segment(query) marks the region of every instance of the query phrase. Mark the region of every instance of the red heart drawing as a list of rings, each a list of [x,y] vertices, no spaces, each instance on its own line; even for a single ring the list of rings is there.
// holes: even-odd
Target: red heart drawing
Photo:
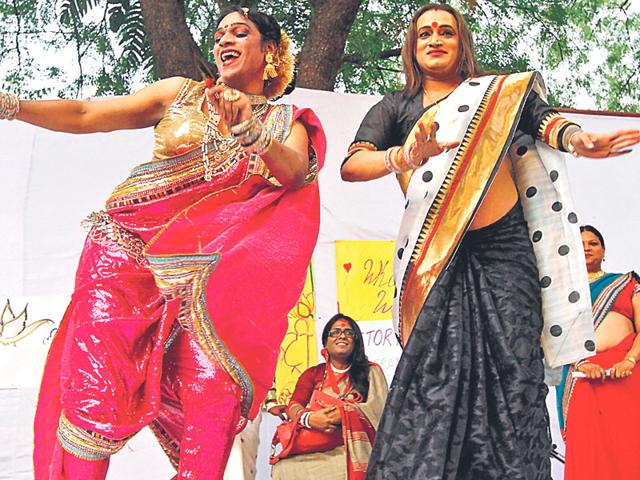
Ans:
[[[345,263],[344,265],[343,263],[343,268],[345,269],[348,274],[350,270],[352,266],[352,264],[351,263]]]

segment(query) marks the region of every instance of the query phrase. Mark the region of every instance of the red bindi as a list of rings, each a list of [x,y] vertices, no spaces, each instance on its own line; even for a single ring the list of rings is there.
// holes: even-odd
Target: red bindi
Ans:
[[[438,26],[438,22],[434,21],[434,23],[433,21],[431,25],[432,27],[432,28],[436,29]]]

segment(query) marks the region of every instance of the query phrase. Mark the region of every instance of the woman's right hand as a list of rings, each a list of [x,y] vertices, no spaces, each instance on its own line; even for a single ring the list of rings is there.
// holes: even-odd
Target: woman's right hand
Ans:
[[[432,122],[428,124],[424,122],[420,122],[418,126],[418,130],[415,135],[415,146],[412,145],[409,150],[409,155],[411,159],[411,163],[416,166],[421,166],[430,158],[438,155],[443,152],[459,146],[461,142],[438,142],[436,133],[438,128],[437,122]]]
[[[214,107],[219,114],[225,125],[229,127],[234,126],[250,118],[252,114],[252,110],[251,103],[248,96],[242,92],[222,85],[216,85],[210,88],[207,88],[205,92]]]
[[[309,424],[311,428],[329,433],[332,433],[337,427],[334,416],[330,414],[336,410],[336,406],[332,406],[313,412],[309,417]]]
[[[605,371],[600,365],[590,362],[586,362],[577,367],[577,371],[584,373],[588,379],[593,380],[600,380],[604,381],[606,376]]]

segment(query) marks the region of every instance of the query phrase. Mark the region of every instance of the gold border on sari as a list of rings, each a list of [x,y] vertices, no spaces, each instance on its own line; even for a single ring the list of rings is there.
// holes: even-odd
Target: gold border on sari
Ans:
[[[448,264],[489,188],[515,130],[523,102],[530,90],[532,72],[494,77],[467,129],[455,158],[426,216],[408,265],[404,273],[400,291],[399,326],[402,344],[406,344],[420,312],[433,286]],[[407,139],[407,143],[413,142],[419,121]],[[435,115],[430,108],[423,116]],[[402,186],[403,180],[399,179]]]
[[[123,439],[111,439],[100,434],[79,427],[75,425],[65,416],[63,411],[60,415],[57,433],[57,438],[65,451],[81,459],[91,461],[97,461],[105,459],[116,453],[123,448],[126,443],[131,437],[127,437]]]

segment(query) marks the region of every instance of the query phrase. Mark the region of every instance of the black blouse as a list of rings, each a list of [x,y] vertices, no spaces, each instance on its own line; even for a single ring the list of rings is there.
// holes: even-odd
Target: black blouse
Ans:
[[[375,105],[371,108],[364,118],[349,149],[349,156],[359,149],[376,150],[385,150],[393,146],[403,145],[415,124],[425,111],[433,105],[422,107],[422,92],[410,95],[401,90],[387,94]],[[543,124],[548,123],[551,118],[560,117],[557,111],[550,106],[535,92],[531,92],[525,102],[522,114],[517,127],[516,138],[521,134],[528,134],[545,142]],[[576,125],[562,117],[563,124],[561,128],[556,128],[557,135],[546,143],[565,152],[564,135],[570,125]]]

